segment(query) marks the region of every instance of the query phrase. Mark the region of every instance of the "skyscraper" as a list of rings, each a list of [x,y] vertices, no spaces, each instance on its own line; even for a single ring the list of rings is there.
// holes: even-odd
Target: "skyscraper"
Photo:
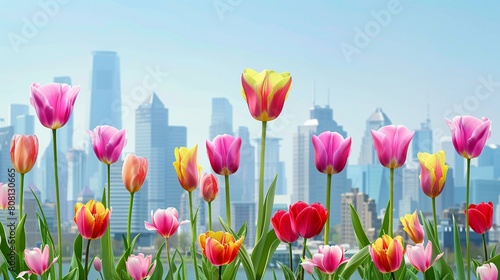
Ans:
[[[18,104],[11,104],[10,109],[11,125],[14,129],[14,134],[18,134],[33,135],[35,131],[34,130],[35,121],[34,116],[29,114],[29,109],[28,105]],[[34,182],[34,176],[35,170],[33,170],[25,174],[24,181],[24,186],[28,186]],[[19,181],[19,174],[16,174],[16,181]]]
[[[411,142],[411,160],[418,161],[417,154],[420,152],[433,153],[433,133],[430,126],[430,120],[431,119],[427,118],[426,122],[421,123],[421,128],[416,130],[414,134],[413,138]]]
[[[72,113],[67,123],[62,127],[57,130],[57,144],[59,149],[64,153],[68,152],[73,146],[74,119],[74,113]],[[54,83],[62,83],[67,84],[71,86],[73,82],[69,76],[58,76],[53,79]]]
[[[239,127],[237,135],[242,139],[242,142],[240,150],[240,164],[237,172],[231,175],[231,201],[239,202],[240,201],[255,201],[255,182],[255,147],[251,144],[249,131],[247,127]]]
[[[366,122],[366,129],[363,137],[361,147],[361,151],[358,160],[358,164],[361,165],[379,164],[378,158],[374,148],[371,130],[377,130],[382,127],[391,124],[390,120],[381,108],[377,108],[369,117]]]
[[[277,179],[275,193],[277,195],[281,195],[286,194],[287,190],[286,180],[284,167],[285,163],[280,160],[280,144],[281,138],[271,137],[266,137],[266,146],[264,166],[265,173],[264,178],[264,193],[266,193],[275,177],[277,175]],[[255,142],[257,150],[260,151],[261,138],[257,138]],[[260,165],[260,157],[258,157],[256,163],[257,171]],[[256,190],[258,186],[258,177],[256,183]]]
[[[7,126],[5,127],[0,127],[0,170],[3,172],[0,172],[0,182],[8,182],[9,176],[8,169],[12,168],[11,160],[10,155],[10,146],[11,140],[14,134],[14,126]],[[16,188],[16,192],[20,191]]]
[[[344,137],[348,136],[341,126],[333,118],[333,110],[328,106],[322,107],[315,105],[310,111],[310,118],[305,121],[304,125],[298,127],[297,131],[294,135],[293,150],[293,197],[292,201],[302,200],[308,203],[319,202],[325,206],[326,182],[326,175],[321,173],[316,169],[314,161],[314,152],[311,138],[313,134],[318,135],[322,132],[328,131],[337,132]],[[347,178],[347,169],[342,172],[333,176],[332,177],[331,208],[331,225],[335,225],[340,223],[340,200],[341,194],[347,192],[351,187],[351,180]]]
[[[74,204],[78,201],[78,197],[85,188],[84,182],[86,159],[86,155],[85,151],[76,149],[71,149],[66,153],[67,167],[67,194],[66,199],[67,205],[68,217],[72,217],[74,214]],[[83,202],[86,203],[87,201]]]

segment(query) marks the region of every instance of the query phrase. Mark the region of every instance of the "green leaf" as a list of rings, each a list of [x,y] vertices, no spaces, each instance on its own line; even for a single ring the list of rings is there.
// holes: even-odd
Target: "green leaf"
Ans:
[[[159,247],[155,257],[154,256],[154,261],[156,261],[156,266],[154,271],[150,278],[150,280],[162,280],[163,278],[163,265],[161,261],[161,253],[165,245],[165,243],[164,241],[160,247]]]
[[[350,203],[350,213],[352,225],[354,230],[359,249],[360,248],[364,247],[370,244],[370,242],[368,238],[365,233],[358,215],[356,209]]]
[[[458,229],[456,223],[455,217],[453,215],[453,223],[454,251],[455,263],[456,271],[456,275],[458,280],[465,280],[464,264],[463,260],[462,251],[459,234]]]
[[[361,264],[366,260],[369,255],[369,245],[364,247],[360,250],[351,258],[350,258],[340,276],[346,279],[350,279],[350,278]]]
[[[24,250],[26,245],[26,241],[25,232],[24,226],[27,215],[28,214],[24,214],[21,220],[17,226],[15,236],[15,247],[17,256],[16,265],[16,271],[20,271],[19,272],[27,270],[27,267],[24,261]]]
[[[245,271],[245,273],[247,277],[247,279],[257,279],[255,274],[254,265],[251,258],[246,249],[245,246],[241,246],[239,250],[239,257]],[[230,233],[234,236],[237,236],[231,228],[225,223],[221,217],[219,217],[219,222],[220,220],[221,224],[226,231]],[[239,231],[240,232],[246,232],[246,222]],[[245,227],[245,230],[243,230],[243,227]]]
[[[492,249],[490,253],[490,259],[491,259],[496,255],[496,251],[497,247],[498,244],[496,243]]]
[[[126,272],[126,262],[129,256],[132,254],[135,247],[135,245],[140,234],[137,234],[133,239],[130,245],[131,246],[123,247],[127,249],[124,250],[124,252],[120,258],[116,266],[116,269],[117,273],[120,273],[120,271],[125,270]],[[123,237],[124,244],[128,243],[124,235]]]
[[[294,274],[288,266],[278,261],[277,263],[280,268],[282,269],[285,280],[295,280],[295,276]]]
[[[102,261],[103,273],[105,279],[107,280],[111,279],[112,280],[119,280],[120,278],[115,270],[114,257],[112,246],[112,241],[110,233],[110,228],[109,223],[105,233],[101,238]],[[102,198],[104,206],[105,205],[106,199],[106,193],[104,188]]]
[[[69,273],[62,278],[62,280],[70,280],[79,279],[78,274],[79,276],[78,269],[76,268],[72,269],[71,269]]]
[[[380,237],[383,235],[388,233],[389,231],[389,216],[388,211],[385,211],[385,212],[381,227],[379,234],[379,238]],[[388,201],[386,208],[387,209],[389,209],[390,203],[390,201]]]
[[[74,244],[73,253],[70,265],[70,270],[76,269],[78,273],[78,278],[73,278],[76,279],[84,280],[84,271],[82,263],[83,240],[82,235],[78,234],[74,241]]]

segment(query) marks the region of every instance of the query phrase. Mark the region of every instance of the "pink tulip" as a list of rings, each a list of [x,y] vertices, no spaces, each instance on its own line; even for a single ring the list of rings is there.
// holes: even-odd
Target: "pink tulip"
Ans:
[[[211,165],[214,172],[220,175],[229,175],[234,173],[238,170],[239,166],[240,158],[240,149],[242,141],[240,137],[234,137],[230,135],[225,134],[223,135],[219,135],[214,138],[213,142],[206,140],[206,147],[209,160]]]
[[[316,167],[319,172],[327,174],[336,174],[340,172],[345,168],[351,147],[351,138],[347,137],[345,140],[338,132],[322,132],[319,136],[313,135],[312,137],[312,141],[314,149],[314,155]]]
[[[126,156],[122,169],[122,179],[125,187],[130,193],[134,193],[140,190],[146,178],[147,173],[148,169],[148,162],[146,158],[140,157],[133,154],[130,154]]]
[[[95,154],[100,161],[106,164],[111,164],[116,162],[119,158],[124,147],[126,143],[126,130],[119,130],[111,126],[104,125],[102,126],[97,126],[93,131],[88,131],[89,134],[92,140],[92,143]]]
[[[289,212],[282,210],[278,210],[271,219],[271,222],[278,239],[282,242],[287,243],[292,243],[296,241],[299,237],[297,232],[293,229],[291,217]]]
[[[151,264],[152,257],[150,254],[146,257],[141,252],[136,256],[133,254],[128,257],[126,264],[127,271],[133,280],[141,280],[145,279],[150,276],[154,271],[156,264],[156,260]]]
[[[482,280],[497,280],[498,275],[498,271],[496,265],[493,263],[486,263],[481,266],[477,267],[477,269],[476,271],[478,279],[480,278]]]
[[[150,223],[145,221],[145,228],[151,231],[155,230],[159,235],[163,236],[163,238],[169,238],[176,233],[180,224],[187,223],[189,221],[185,221],[179,222],[178,219],[178,213],[176,209],[172,207],[165,209],[157,209],[154,214],[151,213],[152,222]]]
[[[38,154],[39,145],[38,138],[34,135],[21,135],[15,134],[12,138],[10,146],[10,153],[11,161],[12,165],[17,172],[21,174],[28,173],[32,169],[35,164]]]
[[[200,189],[201,195],[204,200],[209,203],[213,201],[217,197],[219,189],[218,186],[218,182],[215,176],[212,174],[205,173],[202,177],[200,185]]]
[[[317,203],[313,203],[310,205],[304,202],[300,201],[290,206],[289,210],[292,222],[292,229],[299,234],[302,238],[311,238],[317,235],[322,231],[328,216],[328,212],[321,204]]]
[[[95,257],[93,263],[94,269],[98,272],[100,272],[102,269],[102,261],[99,257]]]
[[[35,110],[40,123],[44,126],[51,129],[57,129],[65,125],[69,119],[73,109],[74,104],[80,89],[79,86],[72,87],[66,84],[49,83],[41,86],[35,83],[30,87],[31,95],[30,101]]]
[[[24,254],[24,259],[30,271],[24,271],[19,274],[17,278],[22,278],[26,274],[31,275],[33,274],[41,276],[43,274],[57,261],[58,257],[54,258],[50,264],[49,261],[49,254],[50,250],[48,245],[46,244],[42,252],[39,247],[32,250],[25,249]]]
[[[306,259],[300,264],[303,266],[304,270],[311,274],[314,272],[314,267],[316,267],[323,273],[329,275],[335,273],[339,266],[348,261],[349,259],[344,257],[344,249],[342,246],[338,246],[320,245],[317,253],[314,254],[312,259]]]
[[[9,189],[8,184],[4,184],[0,183],[0,209],[7,209],[9,205],[8,204],[9,200],[8,199],[9,193]]]
[[[412,265],[419,271],[423,273],[431,267],[438,259],[442,257],[443,253],[437,255],[433,261],[432,258],[432,244],[429,240],[425,249],[422,243],[416,244],[415,246],[407,245],[406,253],[409,260]]]
[[[490,135],[491,126],[491,122],[486,118],[479,119],[471,116],[455,116],[452,121],[445,119],[451,131],[453,144],[458,154],[467,159],[475,158],[480,155]]]
[[[378,155],[379,160],[382,165],[388,168],[397,168],[402,166],[405,162],[408,148],[415,131],[411,132],[404,126],[387,125],[376,131],[372,130],[371,132],[374,142],[375,149]]]

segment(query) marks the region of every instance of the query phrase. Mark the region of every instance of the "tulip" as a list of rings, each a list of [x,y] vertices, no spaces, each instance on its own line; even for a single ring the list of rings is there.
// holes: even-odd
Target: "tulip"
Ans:
[[[126,132],[124,129],[120,130],[108,125],[104,125],[95,127],[93,131],[88,131],[89,134],[92,140],[93,149],[98,160],[108,165],[116,162],[120,157],[122,151],[127,141],[126,138]]]
[[[9,199],[8,201],[9,195],[9,189],[8,184],[4,184],[0,183],[0,209],[7,209],[9,205],[8,206]]]
[[[102,261],[99,257],[95,257],[94,260],[93,264],[94,268],[97,272],[101,272],[102,268]]]
[[[336,174],[342,171],[345,167],[350,152],[351,144],[351,138],[347,137],[345,140],[338,132],[331,132],[327,131],[320,134],[319,136],[313,135],[312,140],[314,151],[315,164],[318,171],[325,174]]]
[[[311,238],[317,235],[321,232],[326,221],[328,216],[328,212],[322,205],[318,203],[314,203],[310,205],[304,202],[300,201],[290,206],[289,210],[292,223],[292,229],[300,236],[307,239]]]
[[[445,184],[447,172],[449,167],[445,162],[445,152],[442,150],[437,153],[432,154],[426,153],[421,152],[417,154],[418,159],[420,163],[421,171],[419,178],[421,182],[421,187],[424,193],[431,198],[435,198],[439,196],[443,189]]]
[[[298,233],[294,229],[292,223],[290,212],[282,210],[278,210],[271,219],[272,224],[277,237],[281,242],[287,243],[291,243],[295,242],[298,238]]]
[[[407,245],[406,253],[409,260],[412,265],[419,271],[423,273],[429,269],[437,260],[443,256],[443,252],[437,255],[433,261],[432,258],[432,244],[429,240],[425,249],[422,243],[416,244],[415,246]]]
[[[102,203],[93,200],[89,200],[86,204],[76,203],[74,208],[75,212],[74,220],[80,233],[82,237],[90,240],[94,240],[99,238],[103,236],[108,226],[111,213],[111,210],[106,208]]]
[[[265,122],[274,120],[279,116],[282,110],[289,91],[291,87],[292,79],[289,73],[281,73],[281,74],[271,70],[264,70],[259,73],[251,69],[245,69],[241,77],[242,85],[242,93],[243,97],[247,103],[250,113],[254,119]]]
[[[497,280],[498,275],[498,271],[496,265],[493,263],[486,263],[481,266],[477,267],[476,271],[478,279],[483,280]]]
[[[218,194],[219,189],[218,186],[218,182],[215,176],[211,174],[206,173],[202,176],[200,186],[201,197],[208,203],[210,203],[215,200]]]
[[[492,202],[485,203],[483,202],[477,205],[475,204],[470,204],[468,210],[470,225],[469,225],[472,230],[478,234],[483,234],[491,228],[493,223],[493,206]]]
[[[36,161],[38,153],[39,144],[36,135],[19,135],[17,134],[12,137],[10,148],[10,155],[13,168],[19,173],[22,174],[28,173],[33,167]]]
[[[240,137],[234,137],[230,135],[225,134],[223,135],[219,135],[214,138],[213,142],[206,140],[206,147],[209,160],[212,168],[215,173],[226,176],[234,173],[238,170],[239,166],[240,158],[240,149],[242,141]]]
[[[349,259],[344,257],[344,249],[342,246],[338,246],[320,245],[317,253],[314,254],[312,259],[305,259],[302,263],[304,270],[311,274],[314,272],[314,267],[316,267],[323,273],[329,275],[335,273],[339,266],[347,262]]]
[[[452,133],[452,140],[454,147],[458,154],[467,159],[477,158],[481,153],[490,135],[491,125],[491,121],[486,118],[479,119],[471,116],[455,116],[452,121],[445,119]]]
[[[35,82],[30,88],[31,94],[30,101],[35,110],[40,123],[44,126],[51,129],[57,129],[65,125],[69,119],[80,88],[79,86],[72,87],[66,84],[49,83],[41,86]]]
[[[400,236],[396,236],[394,239],[389,236],[384,234],[382,237],[377,238],[375,242],[369,246],[369,250],[371,258],[375,265],[378,270],[383,273],[388,273],[393,272],[398,270],[403,260],[404,249],[403,246],[403,238]]]
[[[234,236],[229,233],[220,231],[217,232],[209,231],[199,236],[199,243],[203,253],[211,263],[215,266],[220,266],[225,265],[231,263],[235,259],[238,254],[238,252],[244,241],[244,236],[241,236],[237,241]]]
[[[400,168],[405,162],[408,148],[415,131],[411,132],[404,126],[399,126],[389,125],[382,127],[376,131],[372,130],[371,132],[374,142],[374,144],[380,163],[387,168]]]
[[[43,251],[39,248],[35,248],[32,250],[25,249],[24,254],[24,259],[29,269],[30,270],[26,271],[20,272],[17,278],[23,278],[26,273],[29,276],[33,274],[41,276],[57,261],[58,257],[55,257],[49,264],[49,256],[50,250],[49,245],[46,244],[43,249]]]
[[[133,280],[140,280],[147,279],[147,277],[151,276],[154,271],[156,264],[156,260],[151,264],[152,258],[151,254],[146,257],[140,252],[137,256],[133,254],[129,256],[126,262],[126,268],[128,273]]]
[[[416,211],[412,214],[407,214],[404,216],[400,218],[400,220],[403,225],[403,229],[408,235],[416,244],[421,243],[423,242],[424,238],[424,230],[422,225],[420,224],[417,212]]]
[[[175,234],[178,229],[179,225],[189,222],[186,221],[179,222],[178,217],[178,213],[176,209],[172,207],[165,209],[157,209],[154,213],[154,215],[152,211],[151,214],[152,223],[145,221],[145,229],[152,231],[156,231],[157,233],[165,238],[169,238]]]
[[[147,174],[148,168],[148,162],[146,158],[140,157],[133,154],[127,155],[123,164],[122,171],[122,179],[126,189],[131,193],[134,193],[140,190],[145,180]]]
[[[201,169],[197,161],[197,144],[194,147],[190,149],[186,147],[175,148],[175,152],[174,150],[176,160],[173,164],[177,174],[178,179],[180,184],[186,191],[191,192],[197,188],[200,179]]]

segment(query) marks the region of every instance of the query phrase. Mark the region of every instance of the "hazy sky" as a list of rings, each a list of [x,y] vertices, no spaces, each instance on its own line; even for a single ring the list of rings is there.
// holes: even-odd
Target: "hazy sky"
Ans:
[[[54,76],[68,75],[81,89],[75,108],[75,142],[77,146],[86,138],[90,93],[91,52],[97,50],[115,50],[120,57],[124,125],[130,134],[126,151],[134,151],[134,110],[154,89],[169,109],[170,124],[188,126],[188,145],[200,144],[201,163],[206,171],[210,168],[205,158],[204,142],[207,138],[212,97],[227,97],[233,105],[235,130],[240,124],[251,127],[252,137],[258,137],[260,124],[252,119],[241,96],[240,76],[244,68],[267,69],[291,72],[293,83],[282,117],[270,124],[270,135],[283,137],[282,154],[287,163],[287,175],[291,174],[292,132],[307,119],[309,109],[313,102],[313,84],[316,84],[316,104],[326,105],[328,91],[335,118],[354,139],[350,163],[357,162],[366,119],[378,107],[382,107],[394,124],[401,124],[415,130],[426,117],[428,103],[433,127],[438,137],[450,134],[443,118],[461,114],[489,117],[493,122],[491,143],[500,143],[500,70],[499,57],[500,3],[452,1],[309,1],[223,0],[219,1],[83,1],[60,0],[20,1],[2,0],[0,31],[0,116],[8,120],[10,103],[29,103],[29,84],[51,82]],[[49,131],[37,123],[36,133],[41,137],[42,152],[48,143]],[[153,72],[158,73],[155,87],[144,88],[142,81]]]

